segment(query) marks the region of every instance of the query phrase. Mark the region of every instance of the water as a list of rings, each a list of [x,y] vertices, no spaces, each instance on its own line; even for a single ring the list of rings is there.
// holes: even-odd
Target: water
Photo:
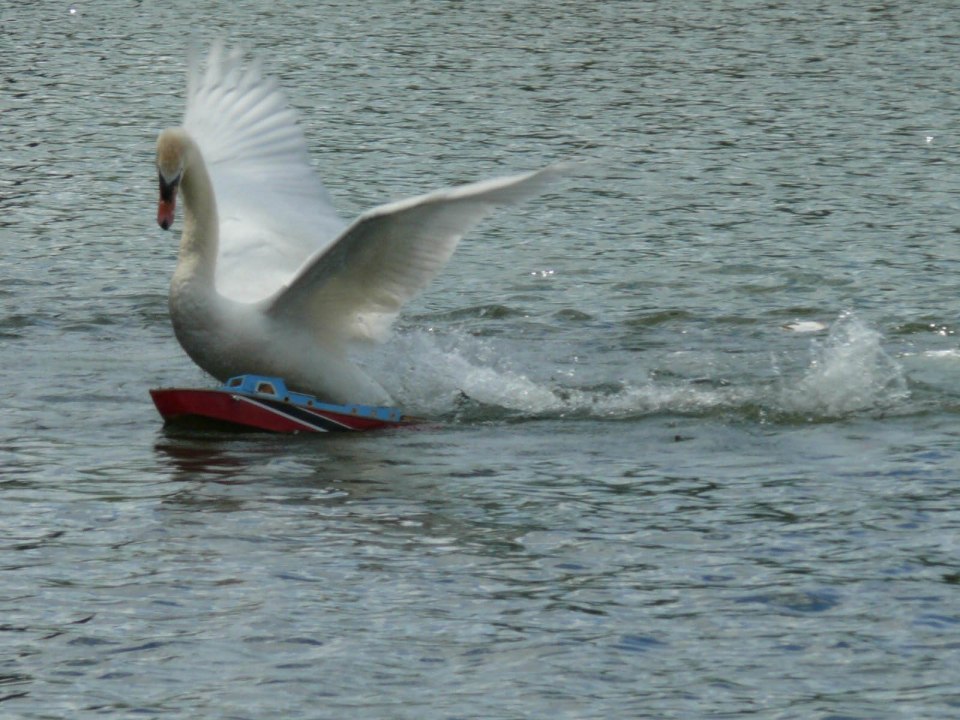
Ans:
[[[623,717],[946,718],[960,714],[959,490],[958,202],[955,65],[960,11],[949,2],[815,4],[730,2],[713,3],[288,3],[86,2],[1,5],[0,359],[6,375],[0,395],[0,717],[459,718]],[[186,48],[219,35],[246,43],[280,81],[299,110],[317,167],[345,217],[389,199],[576,156],[593,164],[551,195],[490,220],[465,240],[446,273],[404,313],[392,341],[367,361],[407,409],[437,419],[417,431],[315,438],[165,433],[146,393],[149,386],[208,383],[175,345],[165,310],[176,240],[155,227],[154,137],[181,115]]]

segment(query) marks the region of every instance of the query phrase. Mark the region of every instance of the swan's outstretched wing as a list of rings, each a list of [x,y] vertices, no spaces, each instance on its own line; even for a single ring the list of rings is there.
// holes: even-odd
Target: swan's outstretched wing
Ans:
[[[213,183],[220,223],[220,250],[216,283],[221,293],[234,299],[251,301],[267,297],[283,285],[309,257],[334,239],[346,226],[333,209],[329,196],[309,164],[305,142],[293,112],[274,80],[264,77],[256,63],[245,63],[239,51],[225,52],[220,44],[214,44],[203,66],[195,57],[191,62],[184,127],[200,148]]]
[[[403,305],[425,287],[449,259],[461,237],[472,227],[498,207],[525,199],[541,192],[548,183],[564,172],[564,166],[555,165],[536,172],[473,183],[380,206],[362,215],[330,246],[316,255],[286,287],[269,302],[267,313],[277,318],[287,317],[332,339],[377,339]]]

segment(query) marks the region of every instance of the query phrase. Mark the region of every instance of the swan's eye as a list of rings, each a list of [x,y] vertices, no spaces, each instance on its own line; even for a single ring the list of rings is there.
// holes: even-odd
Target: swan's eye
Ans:
[[[166,181],[161,172],[159,176],[160,196],[163,201],[168,202],[173,202],[175,198],[177,189],[180,179],[179,173],[176,178],[169,182]]]

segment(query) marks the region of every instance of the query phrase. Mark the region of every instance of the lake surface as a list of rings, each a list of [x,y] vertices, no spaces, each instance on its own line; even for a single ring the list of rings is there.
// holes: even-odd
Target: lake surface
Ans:
[[[93,718],[952,718],[960,715],[960,340],[960,182],[958,174],[960,7],[953,3],[558,2],[164,3],[105,1],[0,4],[0,365],[0,717]],[[317,169],[345,218],[388,200],[571,158],[591,161],[545,197],[499,214],[465,238],[445,273],[402,314],[393,337],[366,361],[405,409],[436,420],[415,431],[321,437],[200,435],[165,431],[146,391],[157,386],[211,384],[180,350],[170,328],[165,299],[178,239],[156,227],[155,136],[182,117],[187,49],[220,36],[245,44],[281,82],[301,119]]]

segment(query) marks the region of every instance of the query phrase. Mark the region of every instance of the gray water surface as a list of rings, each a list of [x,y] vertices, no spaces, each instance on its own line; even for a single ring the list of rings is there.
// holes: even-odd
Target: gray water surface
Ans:
[[[0,717],[447,718],[952,718],[960,714],[960,457],[956,420],[960,399],[957,89],[960,11],[954,3],[598,2],[139,3],[102,2],[0,4],[0,445]],[[401,315],[394,337],[364,360],[406,409],[432,419],[418,430],[331,437],[202,434],[165,431],[146,393],[150,387],[211,384],[177,346],[167,318],[166,288],[175,263],[176,237],[155,227],[154,137],[182,116],[187,50],[217,37],[244,44],[276,76],[298,110],[318,171],[346,218],[387,200],[570,158],[590,161],[553,193],[489,220],[464,240],[444,274]]]

